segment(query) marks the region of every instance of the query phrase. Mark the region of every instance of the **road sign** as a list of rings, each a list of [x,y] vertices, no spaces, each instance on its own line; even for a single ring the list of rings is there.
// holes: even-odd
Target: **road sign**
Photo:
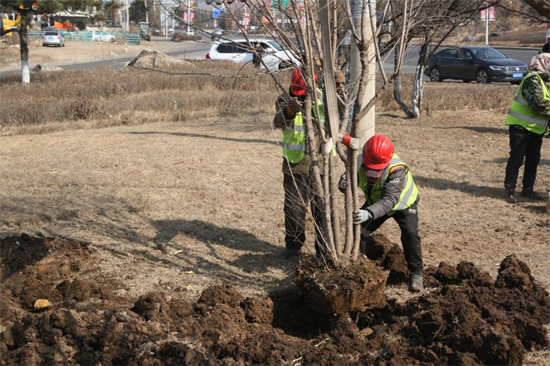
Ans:
[[[278,10],[281,5],[284,9],[288,9],[288,0],[272,0],[272,6],[274,10]]]
[[[218,19],[220,15],[221,11],[219,8],[214,8],[212,13],[212,17],[215,19]]]
[[[481,10],[481,20],[484,21],[486,20],[486,16],[488,13],[488,20],[490,21],[494,21],[495,19],[495,8],[493,7],[489,7],[489,8]]]

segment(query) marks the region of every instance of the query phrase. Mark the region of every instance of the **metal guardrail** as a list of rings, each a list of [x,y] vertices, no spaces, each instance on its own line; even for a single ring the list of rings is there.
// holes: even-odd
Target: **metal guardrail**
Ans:
[[[93,41],[92,36],[93,31],[74,31],[58,30],[54,30],[61,34],[64,38],[79,41]],[[114,36],[116,38],[122,38],[128,42],[139,45],[141,41],[139,33],[114,33],[104,32],[102,33]],[[28,30],[28,38],[42,38],[46,31]]]

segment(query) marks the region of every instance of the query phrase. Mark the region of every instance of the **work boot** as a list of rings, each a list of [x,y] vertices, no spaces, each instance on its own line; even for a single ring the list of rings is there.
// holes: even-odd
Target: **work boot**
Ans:
[[[419,292],[424,290],[422,272],[420,271],[416,271],[418,272],[413,272],[410,274],[409,281],[409,291],[412,292]]]
[[[288,259],[292,258],[297,255],[301,252],[301,249],[292,249],[286,248],[281,254],[283,258]]]
[[[505,197],[507,202],[510,203],[516,203],[517,201],[516,197],[514,196],[515,192],[515,190],[513,189],[505,189]]]
[[[538,201],[542,201],[546,199],[544,196],[534,191],[533,188],[523,188],[522,192],[521,193],[521,197],[524,197],[528,199]]]

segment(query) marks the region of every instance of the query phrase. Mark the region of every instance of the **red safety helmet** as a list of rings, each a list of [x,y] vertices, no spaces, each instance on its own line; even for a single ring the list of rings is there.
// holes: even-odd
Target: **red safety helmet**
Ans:
[[[393,157],[394,151],[394,147],[391,141],[387,136],[378,134],[380,135],[375,135],[369,139],[363,148],[363,163],[367,170],[366,172],[367,176],[376,178],[381,176],[383,169],[385,169]]]
[[[295,68],[291,76],[290,89],[291,94],[295,95],[296,96],[302,96],[306,94],[306,84],[299,70]],[[319,76],[315,75],[315,81],[318,81],[318,77]]]

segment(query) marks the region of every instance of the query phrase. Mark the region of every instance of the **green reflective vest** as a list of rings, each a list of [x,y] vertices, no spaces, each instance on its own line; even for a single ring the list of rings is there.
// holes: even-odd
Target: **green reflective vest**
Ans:
[[[298,112],[295,116],[292,127],[286,128],[283,131],[283,139],[282,146],[283,156],[291,163],[295,164],[300,162],[303,160],[306,149],[306,135],[304,119],[302,112]],[[322,99],[318,99],[317,103],[319,110],[321,122],[323,126],[325,120]],[[317,108],[313,108],[313,114],[315,118],[317,113]]]
[[[399,165],[404,166],[406,173],[405,184],[398,201],[392,210],[387,215],[391,215],[397,211],[407,209],[416,202],[418,195],[418,191],[408,167],[395,153],[390,162],[372,188],[371,192],[368,191],[367,177],[365,173],[365,168],[362,164],[358,173],[358,186],[364,193],[369,206],[381,199],[384,186],[392,168]]]
[[[543,79],[537,74],[529,73],[522,81],[520,85],[513,101],[508,115],[506,121],[506,125],[519,125],[531,132],[537,134],[543,134],[545,131],[548,124],[548,116],[535,113],[531,107],[529,106],[522,93],[522,88],[524,81],[531,77],[537,77],[543,88],[544,94],[544,99],[550,100],[550,93]]]

